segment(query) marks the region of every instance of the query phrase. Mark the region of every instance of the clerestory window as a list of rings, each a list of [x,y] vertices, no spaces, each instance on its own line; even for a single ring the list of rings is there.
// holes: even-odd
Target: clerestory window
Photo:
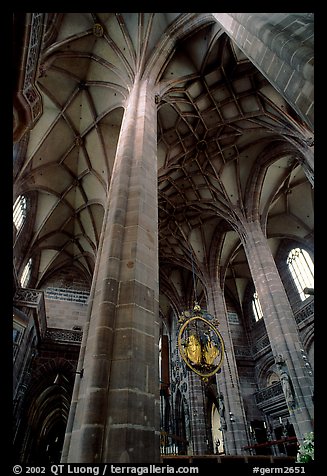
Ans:
[[[30,258],[27,263],[22,273],[22,275],[20,281],[21,287],[27,287],[30,279],[31,273],[32,259]]]
[[[307,288],[314,288],[314,267],[313,262],[308,252],[303,249],[297,248],[293,248],[290,252],[287,259],[287,263],[291,274],[302,301],[304,301],[307,297],[304,291]]]
[[[252,307],[255,319],[257,321],[263,318],[263,313],[260,302],[258,296],[257,292],[254,292],[252,300]]]
[[[13,207],[13,221],[16,228],[17,232],[21,229],[24,223],[26,216],[27,206],[27,202],[26,197],[22,196],[19,196],[16,200]]]

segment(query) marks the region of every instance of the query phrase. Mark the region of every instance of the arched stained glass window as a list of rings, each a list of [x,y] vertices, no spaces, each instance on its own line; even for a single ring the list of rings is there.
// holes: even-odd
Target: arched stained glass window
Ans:
[[[260,302],[258,296],[259,295],[255,292],[254,292],[252,300],[252,307],[255,319],[257,321],[263,318],[263,313]]]
[[[13,207],[13,221],[16,228],[17,232],[20,230],[24,222],[26,217],[27,203],[26,197],[23,196],[19,196],[16,200]]]
[[[288,257],[287,262],[289,269],[302,301],[303,301],[308,297],[304,292],[304,288],[314,288],[314,266],[311,258],[309,254],[304,250],[299,248],[295,248],[290,251]]]

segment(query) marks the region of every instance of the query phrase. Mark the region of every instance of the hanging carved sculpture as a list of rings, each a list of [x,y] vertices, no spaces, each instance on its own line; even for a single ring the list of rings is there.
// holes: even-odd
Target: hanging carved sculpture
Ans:
[[[194,364],[196,365],[200,365],[202,358],[202,349],[200,343],[195,334],[190,334],[192,335],[188,336],[184,345],[185,354],[188,359]]]
[[[183,312],[179,319],[181,326],[178,337],[178,346],[180,354],[184,361],[190,369],[196,373],[204,380],[208,380],[208,378],[216,373],[220,370],[223,361],[224,349],[224,343],[222,337],[217,329],[218,321],[205,311],[196,303],[193,310]]]

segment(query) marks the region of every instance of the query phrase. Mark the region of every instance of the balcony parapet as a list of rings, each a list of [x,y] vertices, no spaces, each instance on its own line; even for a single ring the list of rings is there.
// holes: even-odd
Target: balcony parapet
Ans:
[[[45,339],[53,341],[57,343],[67,343],[71,344],[80,345],[82,340],[82,331],[73,330],[69,330],[53,328],[48,328],[46,332]]]
[[[237,359],[244,360],[242,359],[248,360],[252,360],[253,357],[252,356],[251,350],[249,347],[245,346],[235,346],[234,349],[235,356]]]
[[[269,339],[268,335],[265,335],[259,339],[253,344],[252,348],[254,356],[257,357],[263,354],[269,350],[271,350],[271,348]]]
[[[298,311],[295,314],[295,319],[298,326],[302,327],[304,323],[305,325],[308,318],[314,317],[314,300],[312,297],[311,300],[304,306]]]
[[[282,386],[280,382],[276,382],[278,383],[273,384],[270,386],[260,390],[255,393],[255,399],[257,404],[283,394]]]
[[[309,319],[314,317],[314,300],[313,298],[298,311],[294,315],[297,325],[300,329],[307,324]],[[261,337],[253,344],[252,349],[253,354],[256,359],[267,352],[271,350],[270,342],[267,334]]]
[[[33,314],[36,328],[39,334],[39,337],[44,338],[46,331],[46,314],[45,307],[44,294],[41,290],[22,288],[18,288],[14,296],[14,305],[20,308],[23,307],[35,309],[36,312]]]
[[[262,389],[261,389],[254,394],[254,397],[258,408],[265,413],[272,414],[277,412],[286,406],[285,398],[283,392],[281,383],[278,382],[270,386]]]

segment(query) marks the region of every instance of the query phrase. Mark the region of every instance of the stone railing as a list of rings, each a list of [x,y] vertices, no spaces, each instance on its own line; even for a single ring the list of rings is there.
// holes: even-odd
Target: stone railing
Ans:
[[[311,301],[300,310],[295,313],[295,318],[297,325],[299,325],[303,323],[304,321],[312,316],[314,316],[314,300],[312,299]]]
[[[268,336],[269,335],[265,335],[259,339],[254,343],[252,347],[253,353],[255,355],[270,349],[270,342]]]
[[[89,291],[80,290],[76,289],[72,289],[53,287],[48,287],[45,291],[45,298],[48,299],[55,300],[68,301],[77,303],[82,304],[87,304],[90,295]]]
[[[282,387],[280,382],[277,382],[277,383],[265,388],[258,391],[254,394],[256,403],[259,404],[262,402],[266,402],[271,399],[283,395],[283,392]]]
[[[286,402],[280,381],[276,383],[258,391],[254,395],[255,399],[258,409],[266,413],[271,414],[277,411],[286,410]]]
[[[14,302],[18,302],[22,305],[26,305],[34,307],[38,307],[43,295],[43,292],[39,290],[21,288],[16,290],[16,292],[14,296]]]
[[[312,300],[301,309],[294,314],[294,317],[298,326],[303,325],[306,320],[314,316],[314,300]],[[258,358],[258,354],[267,352],[271,348],[269,340],[268,335],[263,335],[253,344],[252,349],[254,356]]]
[[[234,350],[235,356],[236,358],[241,359],[252,359],[252,354],[250,348],[245,346],[235,346]]]
[[[54,341],[60,343],[68,343],[78,345],[80,345],[82,340],[82,331],[70,330],[52,328],[48,328],[46,332],[45,339],[48,340]]]

